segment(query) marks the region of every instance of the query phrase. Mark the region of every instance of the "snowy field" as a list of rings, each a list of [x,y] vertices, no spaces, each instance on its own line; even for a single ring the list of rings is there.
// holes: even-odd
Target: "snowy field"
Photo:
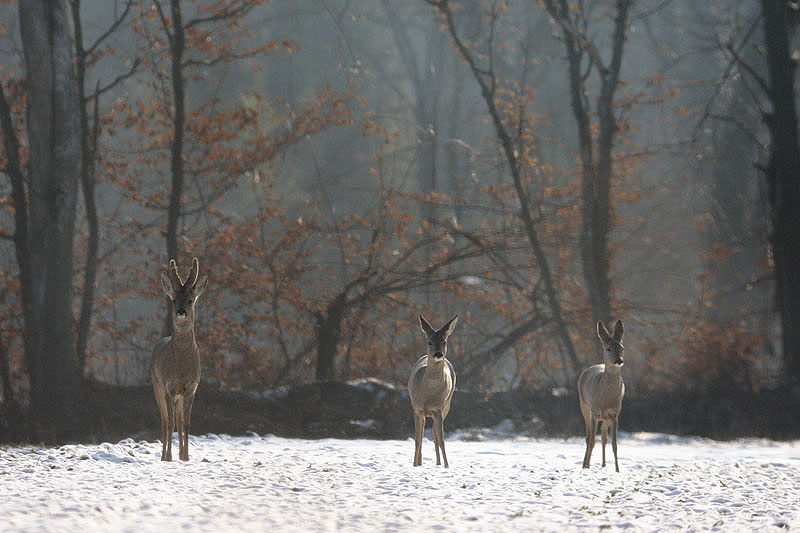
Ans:
[[[607,529],[636,531],[673,530],[768,531],[800,526],[800,441],[784,443],[760,440],[745,440],[725,443],[652,434],[620,434],[620,474],[615,473],[612,466],[601,469],[599,437],[590,470],[582,470],[583,443],[577,438],[565,441],[518,438],[476,441],[459,440],[455,433],[446,441],[450,469],[436,467],[432,441],[424,442],[422,467],[412,468],[413,440],[399,441],[342,440],[296,440],[273,437],[191,436],[189,462],[160,463],[160,444],[125,440],[117,444],[71,445],[51,449],[28,447],[0,448],[0,526],[3,531],[98,531],[165,532],[183,529],[194,531],[396,531],[419,530],[474,531],[566,531]]]

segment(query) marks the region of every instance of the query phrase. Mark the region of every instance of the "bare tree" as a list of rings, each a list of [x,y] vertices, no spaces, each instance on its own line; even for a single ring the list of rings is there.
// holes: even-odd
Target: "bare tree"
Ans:
[[[610,265],[608,247],[608,237],[611,225],[610,189],[613,172],[613,150],[617,127],[614,105],[614,98],[619,82],[631,0],[617,0],[612,36],[610,61],[605,61],[597,45],[587,35],[589,21],[586,16],[583,1],[568,5],[567,0],[542,0],[546,10],[561,28],[567,55],[571,104],[578,130],[582,180],[582,221],[580,237],[580,247],[584,275],[594,321],[610,319],[611,307]],[[599,80],[599,89],[596,100],[597,130],[594,134],[588,83],[590,72],[595,72]]]
[[[457,28],[453,10],[449,0],[425,0],[438,10],[459,54],[467,64],[480,90],[508,166],[519,206],[519,215],[539,273],[558,339],[566,354],[568,365],[576,372],[579,365],[577,356],[562,309],[562,305],[545,251],[538,232],[528,191],[524,182],[523,170],[519,152],[513,134],[506,124],[505,119],[495,100],[499,83],[499,75],[495,68],[494,57],[494,26],[499,12],[496,6],[492,8],[488,49],[485,54],[488,59],[486,65],[479,65],[477,56],[462,39]],[[520,118],[519,128],[523,127],[524,120]],[[530,321],[531,328],[539,321]]]
[[[84,267],[84,277],[77,333],[76,352],[79,368],[84,369],[91,324],[98,264],[99,236],[99,223],[95,192],[96,177],[95,172],[98,139],[100,132],[99,107],[99,99],[102,94],[112,89],[135,72],[140,62],[138,57],[133,61],[129,70],[103,86],[98,85],[92,93],[87,93],[86,86],[88,70],[93,57],[114,32],[118,30],[128,18],[133,6],[133,0],[127,0],[122,11],[105,31],[93,42],[85,44],[83,34],[83,21],[81,17],[81,0],[70,0],[70,5],[75,36],[75,64],[78,92],[81,104],[79,110],[81,154],[80,180],[86,214],[86,221],[88,229],[88,243]],[[92,105],[93,115],[91,121],[88,115]]]
[[[773,110],[764,116],[771,138],[769,161],[764,170],[768,186],[768,197],[772,226],[771,241],[775,267],[777,299],[782,321],[783,353],[787,373],[792,381],[800,381],[800,278],[797,267],[800,263],[800,219],[797,215],[797,207],[800,203],[800,148],[798,144],[798,121],[795,100],[794,76],[796,63],[790,48],[790,37],[798,23],[797,6],[783,0],[761,0],[762,9],[768,77],[760,82]]]
[[[25,345],[26,363],[31,385],[30,392],[33,419],[41,430],[39,437],[47,439],[62,438],[78,429],[76,422],[84,410],[80,371],[75,356],[72,302],[73,239],[81,158],[79,110],[80,104],[74,68],[74,58],[67,5],[64,1],[30,0],[19,3],[20,22],[27,80],[27,121],[30,153],[27,177],[27,198],[19,180],[23,178],[17,154],[9,157],[16,160],[11,171],[15,208],[24,213],[17,216],[16,240],[25,318]],[[5,111],[3,125],[7,150],[15,138]]]
[[[797,28],[800,15],[796,5],[782,0],[762,0],[760,13],[742,33],[741,42],[737,45],[730,41],[722,44],[730,59],[728,67],[718,83],[712,100],[708,103],[700,124],[707,118],[725,119],[712,113],[715,99],[734,72],[740,73],[749,97],[754,100],[764,119],[769,135],[767,164],[762,169],[766,183],[766,207],[770,228],[769,238],[775,278],[776,303],[781,317],[783,354],[785,377],[792,382],[800,381],[800,277],[797,273],[797,266],[800,262],[800,221],[795,214],[800,201],[800,151],[794,81],[796,65],[790,47],[791,39]],[[764,41],[763,52],[759,50],[751,54],[746,53],[745,45],[760,47],[751,41],[760,23],[763,23]],[[744,133],[742,117],[734,117],[734,122]],[[763,53],[765,63],[763,67],[757,63]],[[751,139],[758,138],[750,134]]]
[[[393,220],[398,216],[398,207],[394,204],[397,193],[389,191],[381,194],[377,220],[372,221],[371,227],[357,229],[335,220],[332,228],[333,238],[338,248],[342,278],[340,286],[313,311],[316,327],[316,348],[317,356],[316,379],[320,381],[336,379],[335,358],[343,339],[343,327],[357,312],[399,295],[457,279],[462,273],[448,271],[449,267],[474,258],[484,253],[469,243],[431,255],[426,251],[443,240],[441,233],[409,237],[406,223]],[[352,243],[345,243],[345,233],[351,234],[359,230],[369,237],[362,247],[356,249]],[[387,253],[394,245],[398,245],[398,254]],[[396,242],[405,240],[401,247]]]
[[[246,16],[256,6],[262,4],[264,0],[237,0],[232,2],[218,1],[209,3],[188,19],[184,19],[184,10],[181,0],[169,0],[168,12],[163,5],[165,1],[154,0],[153,4],[156,9],[163,33],[168,43],[168,51],[171,107],[170,118],[172,133],[170,144],[170,184],[165,237],[166,241],[166,256],[178,260],[182,257],[179,242],[179,226],[184,213],[183,198],[186,186],[185,151],[185,140],[187,116],[187,102],[186,95],[187,69],[212,67],[217,64],[255,55],[264,51],[264,46],[241,53],[230,47],[222,46],[215,54],[198,60],[188,56],[187,37],[196,36],[203,33],[203,28],[221,24],[228,24],[239,27]],[[166,314],[165,331],[169,331],[169,313]]]

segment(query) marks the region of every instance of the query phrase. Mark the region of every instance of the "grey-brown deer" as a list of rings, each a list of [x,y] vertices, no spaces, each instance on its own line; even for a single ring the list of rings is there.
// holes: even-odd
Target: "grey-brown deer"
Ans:
[[[440,328],[435,331],[421,314],[419,318],[420,326],[426,338],[428,348],[427,354],[420,357],[413,368],[409,379],[408,388],[413,410],[415,427],[415,451],[413,465],[419,467],[422,463],[422,440],[427,416],[433,419],[433,426],[432,430],[436,453],[437,465],[440,465],[443,458],[445,468],[449,468],[444,442],[443,423],[449,411],[456,382],[456,376],[453,366],[446,357],[447,347],[447,338],[452,334],[459,316],[454,317]]]
[[[188,438],[191,413],[196,390],[200,380],[200,356],[194,333],[195,315],[195,304],[207,286],[207,275],[199,276],[199,266],[197,258],[193,258],[190,271],[185,281],[181,280],[175,260],[170,260],[167,273],[161,273],[161,282],[164,293],[170,298],[173,331],[172,336],[163,338],[154,346],[150,367],[150,373],[162,423],[162,461],[172,461],[172,435],[176,425],[179,439],[179,459],[189,460]]]
[[[624,364],[624,349],[621,343],[624,331],[622,320],[617,320],[612,336],[601,320],[597,324],[597,333],[603,349],[604,363],[594,365],[583,370],[578,380],[578,388],[581,412],[585,421],[586,441],[586,449],[582,468],[589,468],[591,455],[595,442],[597,425],[601,423],[602,447],[602,467],[606,466],[605,451],[609,429],[611,433],[612,447],[616,471],[620,472],[617,454],[617,439],[618,421],[625,389],[621,374],[621,368]]]

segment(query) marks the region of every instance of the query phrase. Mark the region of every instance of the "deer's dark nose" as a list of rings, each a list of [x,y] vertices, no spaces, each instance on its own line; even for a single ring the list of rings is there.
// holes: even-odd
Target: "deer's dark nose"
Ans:
[[[176,312],[176,316],[180,318],[185,318],[187,315],[187,311],[183,308],[179,308]]]
[[[436,360],[440,360],[444,357],[442,352],[435,352],[433,355],[434,359]]]
[[[623,366],[624,362],[623,358],[621,357],[617,357],[614,362],[614,365],[619,366]]]

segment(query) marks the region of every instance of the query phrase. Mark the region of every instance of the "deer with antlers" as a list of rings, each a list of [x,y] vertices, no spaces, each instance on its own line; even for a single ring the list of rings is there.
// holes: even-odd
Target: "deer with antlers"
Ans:
[[[197,258],[193,258],[191,269],[185,281],[181,280],[175,260],[170,260],[167,272],[161,274],[161,282],[164,293],[170,298],[173,335],[159,340],[153,350],[150,367],[150,373],[162,423],[162,461],[172,461],[172,431],[177,427],[179,442],[179,459],[189,461],[188,441],[190,417],[196,390],[200,380],[200,358],[194,332],[195,314],[194,309],[196,301],[206,288],[207,282],[207,275],[199,276],[199,266]]]

